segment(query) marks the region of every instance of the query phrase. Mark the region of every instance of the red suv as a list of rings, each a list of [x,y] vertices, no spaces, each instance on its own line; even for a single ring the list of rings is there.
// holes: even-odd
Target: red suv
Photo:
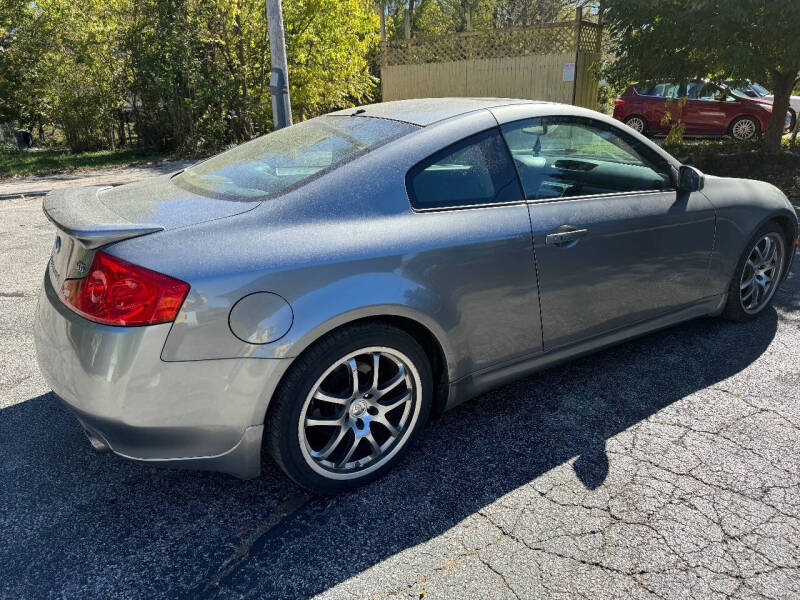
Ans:
[[[686,136],[696,135],[715,136],[728,135],[738,140],[750,140],[766,130],[772,114],[772,101],[764,98],[751,98],[736,94],[733,90],[704,81],[692,81],[686,84],[662,82],[633,84],[616,100],[613,116],[643,134],[667,133],[678,117],[684,123]],[[673,98],[671,106],[672,122],[662,122],[666,109],[667,98]],[[682,111],[679,107],[678,98],[688,98]],[[787,112],[785,127],[787,131],[791,123],[791,114]]]

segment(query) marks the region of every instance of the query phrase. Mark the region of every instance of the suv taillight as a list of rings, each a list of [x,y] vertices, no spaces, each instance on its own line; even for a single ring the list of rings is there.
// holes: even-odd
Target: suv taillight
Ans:
[[[625,104],[626,102],[627,101],[621,98],[616,98],[614,101],[614,105],[616,106],[620,106]]]
[[[87,319],[103,324],[121,326],[149,325],[170,322],[174,320],[189,290],[189,285],[182,281],[119,259],[101,251],[97,251],[86,276],[80,279],[67,279],[62,286],[60,296],[67,306]]]

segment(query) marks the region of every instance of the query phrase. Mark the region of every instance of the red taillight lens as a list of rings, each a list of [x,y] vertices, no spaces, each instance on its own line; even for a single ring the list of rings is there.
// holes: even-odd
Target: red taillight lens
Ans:
[[[621,106],[625,104],[626,102],[627,101],[621,98],[616,98],[614,101],[614,105],[617,106]]]
[[[64,282],[60,295],[65,304],[82,316],[98,323],[121,326],[149,325],[170,322],[174,320],[189,290],[189,285],[182,281],[119,259],[97,250],[87,275],[81,279],[69,279]]]

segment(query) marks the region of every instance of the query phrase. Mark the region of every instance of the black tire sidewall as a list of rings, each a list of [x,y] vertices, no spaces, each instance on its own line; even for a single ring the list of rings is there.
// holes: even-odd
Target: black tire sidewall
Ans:
[[[376,324],[372,325],[359,325],[337,331],[309,348],[290,369],[273,398],[273,409],[268,420],[268,449],[284,472],[298,484],[314,493],[331,494],[355,488],[379,477],[396,465],[419,438],[430,413],[433,395],[433,378],[429,361],[425,352],[412,336],[400,329],[389,325]],[[327,478],[312,469],[307,463],[302,453],[297,433],[298,425],[304,402],[313,385],[332,364],[351,352],[371,346],[381,346],[401,352],[412,362],[419,376],[422,389],[420,411],[414,428],[399,451],[377,469],[359,478],[340,480]]]
[[[786,267],[787,255],[787,249],[785,233],[778,223],[770,221],[759,228],[748,241],[741,254],[728,289],[728,296],[723,313],[723,317],[739,322],[749,321],[759,316],[771,305],[777,290],[774,291],[769,301],[757,313],[747,313],[741,305],[739,285],[747,259],[756,241],[768,233],[777,233],[783,242],[783,263],[781,267],[781,271],[777,276],[779,282],[775,285],[780,285],[780,280]]]

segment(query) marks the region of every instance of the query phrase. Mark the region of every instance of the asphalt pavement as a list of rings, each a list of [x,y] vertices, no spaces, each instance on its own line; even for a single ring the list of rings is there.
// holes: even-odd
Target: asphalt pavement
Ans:
[[[311,497],[289,482],[273,464],[265,464],[262,478],[246,482],[221,474],[160,469],[93,452],[74,418],[55,399],[37,371],[30,324],[54,233],[41,212],[40,199],[8,199],[0,204],[0,598],[310,598],[579,598],[799,598],[800,589],[800,260],[774,300],[776,306],[746,325],[704,318],[632,341],[527,378],[484,395],[428,423],[425,438],[390,475],[352,493],[333,498]]]

